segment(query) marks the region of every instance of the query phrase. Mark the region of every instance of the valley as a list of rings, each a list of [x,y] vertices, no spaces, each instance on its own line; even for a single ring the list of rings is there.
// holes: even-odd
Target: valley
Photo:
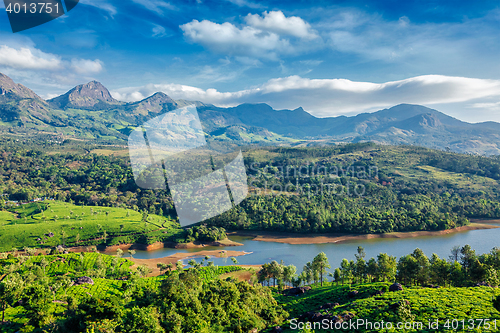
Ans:
[[[46,101],[4,75],[0,76],[0,296],[1,332],[254,332],[323,332],[320,327],[293,329],[297,321],[317,323],[320,318],[343,324],[352,320],[428,323],[437,319],[441,332],[455,331],[446,318],[487,318],[491,324],[500,319],[498,298],[499,272],[500,166],[497,123],[469,124],[423,106],[403,104],[389,109],[353,117],[315,118],[301,108],[293,110],[274,110],[266,104],[245,104],[224,109],[199,102],[175,101],[161,92],[135,103],[118,102],[101,83],[94,81],[76,87],[63,95]],[[135,182],[127,147],[127,135],[142,123],[168,111],[195,103],[209,145],[225,152],[241,148],[250,190],[245,200],[228,211],[193,226],[181,227],[170,191],[142,189]],[[380,332],[371,328],[347,329],[341,331]],[[401,283],[402,291],[388,291],[396,283]],[[286,296],[293,290],[301,290],[298,296]],[[474,331],[492,332],[483,326]],[[461,299],[476,299],[466,305]],[[410,328],[402,331],[413,332],[422,330]]]

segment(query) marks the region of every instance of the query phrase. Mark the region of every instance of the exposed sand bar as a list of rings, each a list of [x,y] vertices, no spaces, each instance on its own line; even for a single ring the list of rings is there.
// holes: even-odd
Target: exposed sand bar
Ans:
[[[160,258],[146,259],[140,259],[125,257],[134,262],[133,268],[141,265],[145,265],[154,271],[147,276],[157,276],[161,274],[157,266],[158,263],[162,263],[167,264],[171,263],[175,265],[176,261],[197,257],[203,257],[207,256],[220,258],[225,257],[229,258],[234,257],[250,254],[251,252],[238,251],[218,250],[206,250],[192,253],[176,253],[172,255]]]
[[[331,234],[309,234],[305,235],[293,233],[265,232],[261,231],[255,232],[241,231],[230,233],[230,235],[245,236],[253,237],[253,240],[260,241],[293,244],[314,244],[337,243],[350,240],[358,240],[380,238],[410,238],[422,236],[437,236],[451,233],[468,231],[472,230],[489,229],[499,228],[497,226],[488,224],[484,222],[495,222],[499,224],[500,220],[481,220],[482,223],[472,223],[469,225],[447,230],[432,231],[399,232],[379,234],[343,234],[339,233]]]

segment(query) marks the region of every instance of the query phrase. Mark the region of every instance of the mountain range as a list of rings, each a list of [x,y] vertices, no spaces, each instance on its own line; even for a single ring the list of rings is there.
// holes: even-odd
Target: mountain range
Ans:
[[[319,145],[352,142],[371,141],[384,144],[408,144],[440,149],[450,149],[458,152],[500,156],[500,122],[467,123],[435,110],[419,105],[402,104],[372,113],[363,113],[350,117],[344,116],[321,118],[315,117],[300,107],[293,110],[275,110],[267,104],[243,104],[235,107],[223,108],[201,102],[174,100],[160,91],[138,102],[128,103],[117,101],[101,83],[94,81],[77,86],[61,96],[47,100],[42,99],[35,92],[0,73],[0,132],[21,133],[48,133],[83,139],[125,142],[129,133],[137,126],[165,112],[190,104],[195,104],[205,131],[210,140],[240,145],[246,144]]]

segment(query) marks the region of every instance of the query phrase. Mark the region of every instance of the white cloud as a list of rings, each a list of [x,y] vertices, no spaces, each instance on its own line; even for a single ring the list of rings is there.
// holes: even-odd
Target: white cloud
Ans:
[[[95,74],[100,72],[104,69],[103,68],[102,62],[98,59],[94,60],[80,59],[72,59],[71,62],[71,67],[76,73],[81,74]]]
[[[165,36],[167,35],[166,30],[163,26],[156,24],[155,23],[152,29],[152,37],[160,38]]]
[[[240,27],[228,22],[220,24],[206,20],[201,21],[195,20],[180,26],[188,40],[201,45],[215,52],[242,58],[266,59],[275,61],[279,61],[281,55],[288,55],[297,56],[302,53],[323,47],[323,42],[307,22],[297,16],[287,17],[280,11],[263,12],[263,16],[250,14],[244,18],[247,24]]]
[[[483,71],[480,75],[487,76],[489,69],[484,71],[484,62],[496,67],[500,45],[494,41],[499,32],[498,26],[490,22],[498,22],[498,10],[492,12],[483,17],[471,19],[465,19],[459,22],[436,23],[432,22],[419,23],[413,22],[407,17],[403,16],[396,20],[385,20],[381,15],[366,13],[359,10],[344,9],[340,11],[331,9],[321,14],[322,20],[315,25],[327,45],[334,51],[356,56],[355,60],[376,61],[383,63],[397,63],[405,67],[405,72],[416,73],[438,73],[455,75],[474,76],[478,75],[478,71]]]
[[[236,5],[240,7],[258,8],[262,8],[263,6],[259,4],[250,1],[244,0],[227,0],[227,1]]]
[[[257,14],[249,14],[244,18],[247,24],[263,31],[267,31],[275,33],[279,35],[292,36],[300,38],[310,39],[319,38],[316,32],[312,30],[311,26],[301,18],[296,16],[287,17],[280,11],[275,11],[267,12],[267,11],[263,13],[263,17]]]
[[[104,67],[103,63],[98,59],[93,60],[77,58],[67,60],[58,55],[46,53],[36,48],[30,39],[20,45],[19,42],[12,42],[6,41],[11,45],[0,45],[0,72],[1,72],[11,77],[16,81],[28,86],[43,95],[47,95],[57,89],[71,85],[94,79],[93,75],[101,72]]]
[[[56,70],[62,68],[62,63],[59,56],[43,52],[33,48],[21,47],[18,49],[10,47],[6,45],[0,45],[0,66],[10,67],[15,69],[34,70]]]
[[[50,93],[45,95],[39,96],[46,100],[52,99],[56,97],[60,96],[60,94],[54,94]]]
[[[238,56],[247,56],[258,58],[266,58],[276,60],[278,53],[288,52],[292,49],[288,40],[280,38],[277,34],[265,32],[250,26],[245,26],[241,29],[228,22],[219,24],[206,20],[200,21],[194,20],[186,24],[180,26],[184,33],[185,37],[194,42],[202,45],[216,52]]]
[[[496,111],[500,111],[500,101],[498,102],[488,102],[478,103],[474,103],[469,107],[473,108],[482,109],[486,109]]]
[[[167,2],[160,0],[131,0],[134,2],[141,5],[150,10],[160,15],[164,15],[163,9],[172,10],[176,10],[177,8],[173,5]]]
[[[87,5],[92,6],[107,12],[112,17],[117,14],[117,12],[116,8],[112,5],[103,0],[97,0],[99,1],[91,0],[80,0],[80,3]]]
[[[485,98],[493,98],[500,99],[500,80],[492,80],[434,75],[425,75],[402,80],[383,83],[357,82],[344,79],[311,79],[295,76],[273,79],[257,87],[233,92],[220,92],[214,89],[204,89],[178,84],[152,84],[141,87],[122,88],[112,92],[115,98],[125,101],[134,101],[150,95],[156,92],[161,91],[176,99],[196,100],[221,106],[231,106],[243,103],[268,103],[276,109],[294,109],[301,106],[310,113],[321,117],[368,111],[403,103],[430,105],[457,103],[469,101],[476,102]]]

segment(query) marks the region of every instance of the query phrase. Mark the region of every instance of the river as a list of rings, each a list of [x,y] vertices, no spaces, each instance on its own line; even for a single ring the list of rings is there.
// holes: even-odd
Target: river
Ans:
[[[239,264],[246,265],[257,265],[276,260],[283,260],[286,265],[292,264],[296,266],[299,272],[307,262],[312,260],[319,252],[325,252],[332,267],[338,267],[342,259],[355,260],[354,255],[357,251],[357,246],[362,246],[366,253],[366,260],[372,257],[376,258],[379,253],[385,253],[398,257],[411,253],[416,248],[421,248],[429,258],[434,252],[442,258],[449,258],[451,247],[469,244],[479,254],[490,252],[493,247],[500,247],[500,228],[486,229],[472,230],[432,236],[419,236],[411,238],[381,238],[345,241],[339,243],[317,244],[305,244],[295,245],[283,243],[256,241],[251,237],[231,236],[230,239],[243,244],[243,246],[231,247],[206,247],[195,249],[176,249],[166,248],[153,251],[137,251],[133,258],[144,259],[150,259],[163,257],[178,253],[190,252],[194,255],[200,250],[219,250],[223,249],[250,252],[250,253],[236,258]],[[232,261],[228,258],[210,258],[217,265],[232,265]],[[490,223],[491,225],[500,226],[500,223]],[[198,257],[194,257],[198,262],[202,259]]]

